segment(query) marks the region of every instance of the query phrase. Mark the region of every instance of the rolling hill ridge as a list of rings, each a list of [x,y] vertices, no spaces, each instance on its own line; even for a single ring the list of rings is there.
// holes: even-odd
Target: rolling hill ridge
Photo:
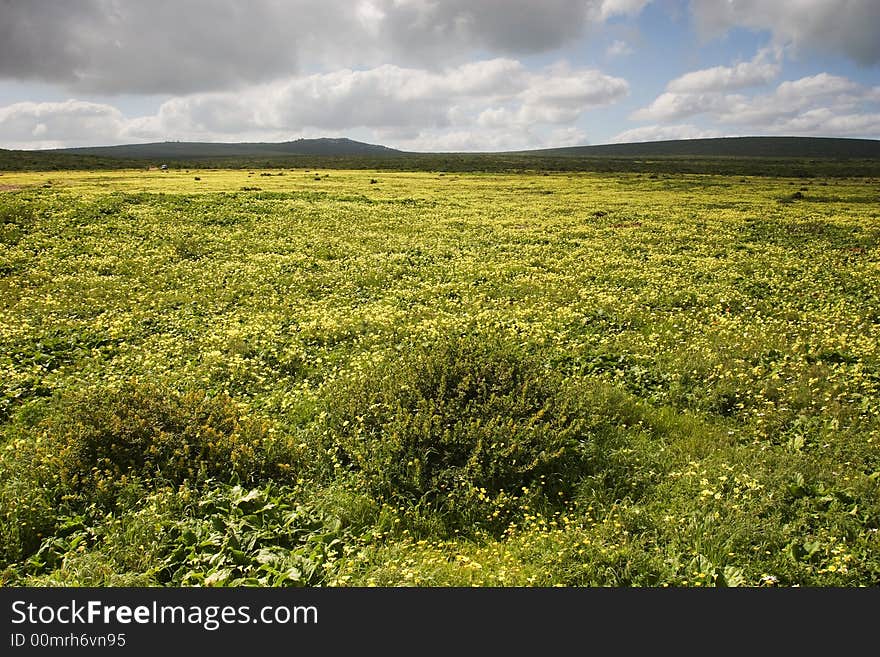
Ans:
[[[0,171],[111,169],[141,168],[166,164],[172,168],[284,168],[393,169],[423,171],[568,171],[733,174],[738,175],[815,176],[880,176],[880,140],[806,137],[739,137],[596,145],[506,152],[408,152],[342,138],[301,139],[279,143],[166,142],[43,150],[0,150]]]
[[[277,143],[265,143],[165,142],[108,146],[55,149],[46,152],[52,153],[135,159],[154,159],[185,160],[207,158],[278,157],[298,155],[345,156],[358,155],[381,156],[395,156],[403,152],[385,146],[369,144],[344,138],[316,138]]]
[[[880,140],[812,137],[731,137],[594,145],[495,153],[491,155],[509,155],[578,158],[611,157],[739,157],[869,159],[880,158]],[[264,157],[271,158],[308,155],[317,156],[350,156],[395,157],[414,154],[380,145],[369,144],[345,138],[319,138],[270,143],[158,142],[154,143],[56,149],[39,152],[131,159],[195,160],[199,159]]]
[[[880,158],[880,140],[818,137],[729,137],[611,144],[521,151],[522,154],[567,157],[679,157],[684,156],[707,157],[762,157],[785,158],[836,158],[840,159],[863,158]]]

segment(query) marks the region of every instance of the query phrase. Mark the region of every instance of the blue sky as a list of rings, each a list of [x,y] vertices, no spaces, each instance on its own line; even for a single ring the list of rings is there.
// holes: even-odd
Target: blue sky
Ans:
[[[40,148],[179,140],[220,141],[282,141],[301,137],[342,136],[409,150],[486,151],[713,136],[798,135],[880,138],[880,0],[333,0],[315,1],[136,0],[15,0],[0,4],[0,148]]]

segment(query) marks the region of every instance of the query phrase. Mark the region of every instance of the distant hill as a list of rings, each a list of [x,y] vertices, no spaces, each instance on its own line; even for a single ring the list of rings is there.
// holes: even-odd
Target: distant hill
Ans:
[[[142,168],[164,164],[174,169],[226,168],[313,168],[483,172],[568,171],[721,174],[801,177],[820,176],[880,176],[880,140],[795,137],[741,137],[598,145],[513,152],[479,153],[415,153],[344,139],[303,139],[281,143],[219,143],[175,142],[31,151],[0,150],[0,171],[112,169]]]
[[[42,152],[50,153],[133,159],[164,160],[191,160],[225,158],[239,158],[280,157],[301,155],[338,156],[364,155],[369,156],[392,156],[401,154],[401,151],[378,145],[368,144],[344,138],[319,138],[315,139],[302,139],[280,143],[222,143],[200,142],[164,142],[110,146],[55,149]]]
[[[870,159],[880,159],[880,140],[808,137],[731,137],[614,144],[520,151],[524,154],[565,157],[740,157]]]
[[[616,157],[707,157],[880,159],[880,140],[798,137],[735,137],[596,145],[497,153],[492,155],[514,155],[577,158]],[[312,156],[350,156],[397,157],[408,153],[379,145],[368,144],[344,138],[318,138],[276,143],[164,142],[111,146],[56,149],[40,152],[137,160],[141,159],[174,161],[231,158],[274,158],[307,155]]]

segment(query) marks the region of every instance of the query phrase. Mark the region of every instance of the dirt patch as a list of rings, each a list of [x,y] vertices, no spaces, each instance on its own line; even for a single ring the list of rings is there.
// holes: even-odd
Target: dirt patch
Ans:
[[[5,191],[13,191],[25,188],[23,185],[0,184],[0,192]]]

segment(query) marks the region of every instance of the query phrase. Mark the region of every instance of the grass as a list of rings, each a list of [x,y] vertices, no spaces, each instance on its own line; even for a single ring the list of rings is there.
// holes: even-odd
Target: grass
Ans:
[[[880,170],[876,140],[813,138],[732,138],[592,146],[520,152],[483,153],[357,153],[334,155],[319,152],[294,154],[279,152],[273,144],[263,153],[223,155],[219,144],[196,144],[196,152],[185,153],[192,145],[160,144],[158,150],[137,154],[127,146],[111,157],[99,147],[92,155],[59,151],[13,151],[0,149],[0,172],[48,172],[78,170],[85,172],[98,170],[113,171],[155,168],[163,164],[176,171],[212,170],[214,175],[230,169],[244,170],[269,169],[277,173],[262,172],[263,176],[283,174],[283,170],[358,170],[375,169],[394,174],[400,171],[458,173],[474,172],[495,173],[544,173],[587,172],[643,174],[656,178],[681,174],[704,174],[818,179],[879,176]],[[253,191],[256,185],[245,185]]]
[[[0,580],[4,585],[775,586],[875,586],[880,583],[880,381],[878,374],[878,179],[865,177],[817,179],[645,173],[469,174],[363,170],[204,170],[3,173],[0,212]]]

